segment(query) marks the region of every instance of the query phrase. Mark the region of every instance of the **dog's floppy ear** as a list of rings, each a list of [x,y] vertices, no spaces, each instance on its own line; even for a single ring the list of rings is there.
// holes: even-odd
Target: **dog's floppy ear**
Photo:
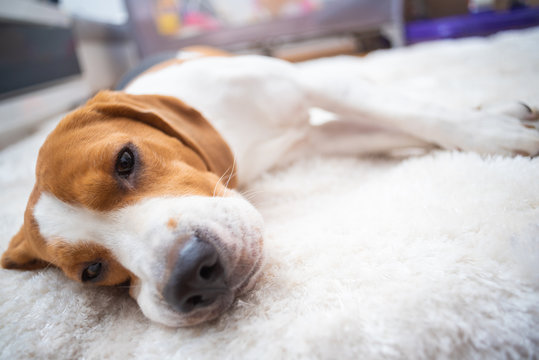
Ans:
[[[158,129],[171,136],[175,137],[195,152],[205,164],[208,170],[223,178],[225,183],[232,187],[236,185],[234,169],[234,158],[230,149],[224,140],[208,121],[197,111],[174,97],[159,95],[134,95],[112,91],[101,91],[93,99],[88,102],[95,110],[105,115],[115,117],[126,117],[140,121]]]
[[[26,233],[25,229],[25,225],[23,225],[17,234],[12,238],[7,250],[3,253],[1,260],[1,266],[6,269],[34,270],[42,268],[48,265],[48,263],[40,259],[33,248],[31,243],[28,238],[29,234]]]

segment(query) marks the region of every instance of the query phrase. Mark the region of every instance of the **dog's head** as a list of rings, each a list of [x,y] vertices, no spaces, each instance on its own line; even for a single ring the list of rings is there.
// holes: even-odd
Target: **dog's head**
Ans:
[[[231,305],[235,297],[252,286],[260,268],[262,256],[262,220],[257,211],[232,188],[235,183],[233,157],[229,148],[213,127],[195,110],[176,99],[162,96],[101,92],[84,106],[66,116],[49,136],[40,150],[36,168],[36,183],[27,205],[23,226],[13,238],[2,258],[2,267],[20,269],[37,269],[51,264],[61,269],[70,278],[87,284],[112,285],[130,283],[130,293],[147,317],[157,322],[171,326],[193,325],[216,317]]]

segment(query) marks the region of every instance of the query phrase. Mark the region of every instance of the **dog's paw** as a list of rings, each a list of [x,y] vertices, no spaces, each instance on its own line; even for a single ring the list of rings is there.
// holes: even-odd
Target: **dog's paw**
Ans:
[[[496,154],[513,156],[517,155],[530,156],[535,156],[539,155],[539,119],[536,111],[532,108],[525,105],[514,106],[512,115],[495,114],[491,112],[482,111],[478,112],[461,122],[454,124],[456,128],[450,131],[452,140],[449,148],[472,151],[482,154]]]
[[[535,121],[539,120],[539,108],[521,101],[517,101],[515,102],[501,103],[497,104],[493,104],[485,106],[480,106],[476,109],[489,113],[494,114],[500,114],[514,117],[523,121]]]

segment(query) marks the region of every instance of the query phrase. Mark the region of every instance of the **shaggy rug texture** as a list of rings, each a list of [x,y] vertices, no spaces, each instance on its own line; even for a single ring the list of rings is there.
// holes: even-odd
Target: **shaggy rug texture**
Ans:
[[[539,358],[539,159],[492,157],[481,157],[475,154],[438,151],[424,155],[404,158],[311,158],[271,172],[243,191],[264,216],[266,223],[266,263],[260,280],[254,291],[238,300],[226,314],[211,323],[190,328],[172,329],[152,323],[144,317],[125,289],[85,287],[67,279],[55,268],[34,272],[0,270],[0,358],[121,359],[273,359],[320,358],[324,359]],[[474,107],[500,101],[525,101],[539,106],[539,28],[497,35],[491,38],[447,41],[373,53],[364,58],[343,57],[320,60],[338,76],[361,76],[428,101],[451,107]],[[33,183],[33,169],[38,149],[52,125],[0,153],[0,250],[4,250],[22,222],[23,211]]]

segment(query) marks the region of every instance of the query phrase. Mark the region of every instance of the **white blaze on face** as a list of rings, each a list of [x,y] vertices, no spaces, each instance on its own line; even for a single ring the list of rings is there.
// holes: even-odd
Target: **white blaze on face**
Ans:
[[[47,193],[42,193],[34,208],[34,217],[39,227],[40,233],[53,247],[55,240],[74,245],[82,242],[91,242],[102,246],[109,250],[119,262],[139,279],[139,290],[134,292],[134,296],[145,315],[155,321],[171,326],[190,325],[188,316],[174,312],[163,302],[160,292],[167,279],[166,259],[170,251],[178,251],[178,244],[195,235],[205,234],[205,240],[210,241],[218,251],[226,273],[229,286],[235,290],[244,284],[250,274],[244,269],[248,264],[253,268],[260,266],[263,223],[261,216],[247,201],[237,194],[229,197],[211,197],[195,196],[150,198],[114,211],[100,212],[88,209],[82,206],[68,204]]]
[[[52,240],[56,238],[61,238],[63,242],[74,243],[84,240],[88,240],[97,237],[103,228],[109,226],[107,217],[97,212],[91,211],[81,207],[76,207],[63,202],[48,193],[42,193],[34,208],[34,217],[38,224],[41,235],[47,240]]]

